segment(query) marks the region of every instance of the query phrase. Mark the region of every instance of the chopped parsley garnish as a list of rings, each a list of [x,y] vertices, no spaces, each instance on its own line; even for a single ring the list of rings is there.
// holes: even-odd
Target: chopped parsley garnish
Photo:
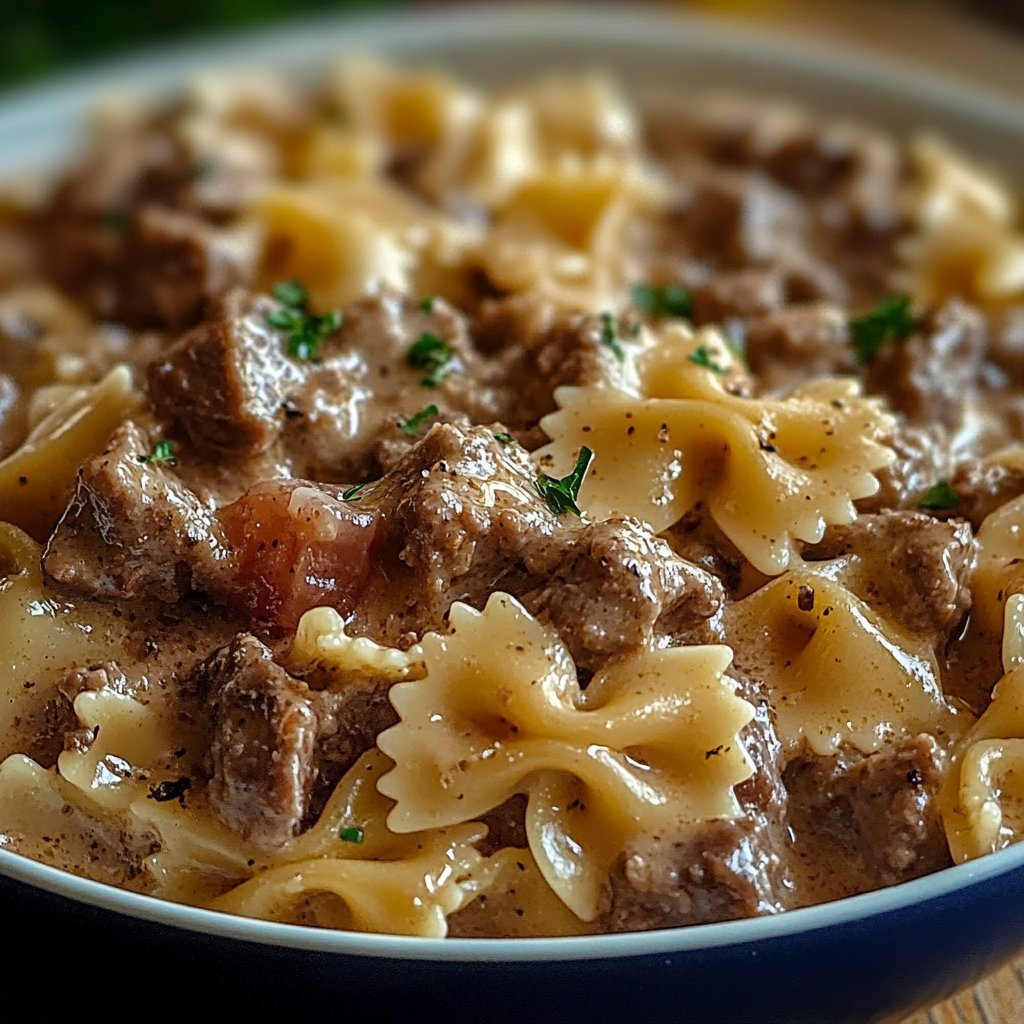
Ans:
[[[359,496],[366,485],[365,483],[361,483],[349,487],[342,492],[342,500],[346,502],[352,502],[358,500]]]
[[[122,209],[111,209],[102,214],[99,219],[99,226],[104,230],[117,235],[124,234],[129,226],[130,216],[129,211]]]
[[[503,445],[516,442],[513,435],[507,432],[500,432],[493,435],[496,440]]]
[[[650,316],[689,318],[693,310],[693,297],[691,292],[682,286],[673,284],[657,286],[642,282],[634,285],[631,290],[633,306]]]
[[[438,407],[434,404],[430,404],[425,407],[419,412],[405,421],[399,423],[400,428],[407,436],[416,437],[428,421],[437,417],[439,412]]]
[[[924,495],[918,503],[917,508],[928,510],[953,510],[961,507],[961,497],[945,479],[940,479],[926,491]]]
[[[557,479],[542,473],[535,482],[536,489],[556,516],[569,511],[580,517],[581,511],[577,504],[578,494],[594,456],[592,451],[584,446],[580,450],[575,466],[567,476]]]
[[[137,461],[144,464],[151,463],[159,463],[174,464],[176,460],[175,457],[173,444],[170,440],[164,439],[157,442],[150,454],[136,454]]]
[[[687,356],[688,361],[719,374],[725,374],[726,369],[714,361],[706,345],[699,345],[693,353]]]
[[[420,310],[428,314],[433,312],[435,296],[431,295],[425,295],[418,304]]]
[[[455,349],[441,338],[431,332],[425,332],[408,349],[406,359],[410,366],[427,372],[427,376],[419,382],[425,387],[434,388],[446,377],[455,371]]]
[[[910,298],[906,295],[892,295],[883,300],[872,310],[862,316],[851,318],[849,328],[857,362],[862,365],[868,363],[884,345],[905,339],[919,327],[919,321],[910,313]]]
[[[609,348],[620,362],[625,358],[625,353],[619,340],[618,329],[615,319],[611,313],[606,312],[601,314],[601,325],[600,338],[601,344]]]
[[[191,167],[189,175],[190,180],[194,182],[199,182],[211,176],[216,168],[216,162],[214,158],[210,156],[204,156],[197,159]]]
[[[364,839],[364,829],[354,826],[349,826],[340,828],[339,837],[342,841],[357,844],[361,844]]]
[[[272,294],[283,307],[268,314],[266,320],[269,325],[282,331],[286,336],[289,354],[293,357],[302,360],[312,360],[323,341],[341,327],[342,313],[338,310],[331,310],[321,315],[310,313],[308,309],[309,296],[306,288],[298,281],[277,283],[272,289]]]

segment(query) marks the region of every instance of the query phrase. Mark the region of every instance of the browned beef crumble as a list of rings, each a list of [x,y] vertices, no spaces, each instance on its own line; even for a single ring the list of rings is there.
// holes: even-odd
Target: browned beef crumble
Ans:
[[[878,884],[891,885],[939,870],[951,864],[939,807],[945,755],[933,737],[925,735],[901,740],[866,757],[852,751],[826,758],[813,756],[798,757],[787,765],[784,778],[790,795],[791,823],[798,836],[806,834],[827,840],[860,870],[860,886],[855,881],[846,895]]]
[[[972,603],[968,579],[974,557],[974,542],[969,523],[955,520],[943,522],[919,512],[889,512],[876,515],[863,515],[849,525],[829,527],[820,543],[804,547],[804,558],[815,561],[851,555],[862,562],[869,578],[868,592],[860,595],[874,605],[881,605],[898,622],[914,633],[930,637],[937,646],[943,647],[953,633],[962,623]]]
[[[224,535],[217,518],[160,463],[144,461],[154,448],[147,434],[128,420],[117,431],[106,451],[82,466],[71,501],[47,543],[43,555],[43,567],[48,579],[96,597],[118,599],[145,596],[173,602],[196,588],[198,578],[218,575],[218,563],[225,557]]]

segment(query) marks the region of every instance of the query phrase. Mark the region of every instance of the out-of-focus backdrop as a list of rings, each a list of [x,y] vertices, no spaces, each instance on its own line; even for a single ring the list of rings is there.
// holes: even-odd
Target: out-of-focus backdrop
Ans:
[[[790,35],[836,38],[905,57],[994,88],[1024,96],[1024,2],[1020,0],[688,0],[663,0],[660,6],[697,9],[714,16],[757,22]],[[432,6],[427,0],[186,0],[5,0],[0,31],[0,89],[69,67],[131,50],[243,27],[272,27],[276,21],[341,12],[392,10],[397,19],[410,7]],[[582,17],[594,3],[576,2]],[[619,5],[635,6],[639,0],[619,0]]]

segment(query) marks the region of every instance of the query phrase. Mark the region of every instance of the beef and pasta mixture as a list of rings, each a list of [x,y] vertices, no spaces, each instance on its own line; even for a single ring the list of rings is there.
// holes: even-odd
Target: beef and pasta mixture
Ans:
[[[766,100],[685,97],[640,111],[600,75],[554,76],[488,95],[441,73],[350,58],[312,87],[270,77],[203,77],[160,109],[119,105],[97,112],[87,153],[50,183],[12,182],[0,212],[0,847],[82,875],[181,902],[285,922],[426,936],[533,936],[655,929],[765,915],[900,883],[1009,845],[1024,831],[1024,254],[1012,196],[993,175],[933,136],[907,139]]]

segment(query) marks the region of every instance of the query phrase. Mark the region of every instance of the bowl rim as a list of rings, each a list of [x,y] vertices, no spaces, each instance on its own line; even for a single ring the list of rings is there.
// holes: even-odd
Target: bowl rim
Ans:
[[[589,8],[585,19],[570,5],[539,7],[504,3],[485,7],[405,11],[395,23],[388,12],[366,15],[334,14],[141,51],[0,93],[0,139],[45,119],[71,115],[119,84],[143,82],[158,89],[180,84],[187,72],[204,66],[243,67],[267,58],[280,63],[312,53],[319,58],[358,47],[404,48],[442,43],[466,45],[498,37],[525,45],[532,39],[581,40],[611,46],[631,45],[667,52],[703,48],[768,68],[795,65],[808,76],[824,76],[839,84],[873,83],[906,99],[980,121],[987,130],[1024,134],[1024,105],[1001,93],[903,61],[878,56],[846,44],[808,43],[769,30],[716,20],[688,12]],[[100,909],[192,932],[300,950],[400,960],[480,962],[545,962],[664,955],[748,944],[852,924],[919,906],[1016,872],[1024,873],[1024,843],[890,888],[771,916],[653,931],[572,937],[492,939],[427,938],[329,930],[246,918],[176,903],[92,881],[0,848],[0,876]]]

